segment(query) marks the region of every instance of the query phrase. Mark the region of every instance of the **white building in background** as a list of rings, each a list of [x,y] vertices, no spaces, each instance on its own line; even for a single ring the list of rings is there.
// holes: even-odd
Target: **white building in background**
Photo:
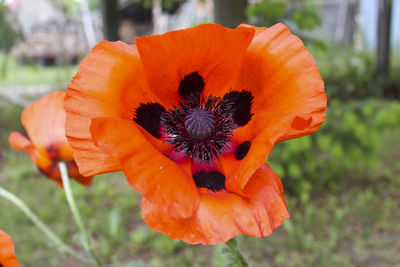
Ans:
[[[99,12],[86,12],[86,21],[92,21],[93,25],[87,25],[80,19],[74,20],[66,18],[65,14],[50,0],[6,0],[10,8],[17,16],[25,36],[32,42],[38,42],[38,50],[33,49],[30,54],[39,54],[45,51],[51,54],[59,53],[56,48],[51,48],[53,43],[64,41],[59,47],[71,58],[78,52],[86,51],[101,39],[101,20]],[[376,42],[378,2],[383,0],[315,0],[320,9],[323,22],[322,26],[304,34],[331,42],[334,41],[340,44],[352,44],[355,34],[357,47],[361,46],[373,50]],[[153,11],[153,22],[151,26],[153,33],[161,33],[171,30],[184,28],[201,23],[213,21],[213,0],[188,0],[182,5],[177,13],[173,15],[161,12],[159,5],[161,0],[153,0],[156,5]],[[400,47],[400,0],[393,0],[392,13],[392,45]],[[136,36],[137,32],[128,32],[129,39],[133,40],[132,34]],[[249,3],[254,3],[262,0],[249,0]],[[84,2],[88,0],[77,0],[77,2]]]
[[[314,0],[320,5],[321,15],[323,21],[323,25],[309,34],[315,37],[319,37],[327,41],[335,41],[340,44],[347,44],[352,43],[350,39],[355,37],[356,46],[371,50],[375,50],[377,34],[378,2],[387,0]],[[392,46],[400,46],[400,0],[392,0],[391,29],[391,42]]]
[[[17,19],[24,35],[24,40],[13,48],[12,54],[22,62],[36,62],[45,65],[51,65],[60,62],[72,62],[78,60],[79,56],[83,55],[88,51],[88,47],[81,21],[79,19],[66,16],[62,9],[49,0],[14,0],[9,3],[10,10]]]
[[[187,0],[181,7],[177,13],[172,15],[165,13],[161,13],[161,0],[154,0],[155,6],[153,10],[154,28],[153,32],[156,34],[164,33],[170,30],[174,30],[186,28],[195,25],[202,23],[211,22],[213,19],[213,7],[212,0]]]
[[[376,40],[377,36],[377,25],[378,5],[378,1],[382,0],[361,0],[360,3],[360,21],[359,19],[360,28],[364,36],[366,46],[370,49],[375,49]],[[392,0],[391,29],[391,42],[392,46],[400,46],[400,0]],[[393,52],[397,52],[394,49]]]

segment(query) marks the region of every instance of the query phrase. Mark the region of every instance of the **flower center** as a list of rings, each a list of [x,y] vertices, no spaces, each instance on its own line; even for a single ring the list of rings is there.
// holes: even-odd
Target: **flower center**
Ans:
[[[211,135],[214,129],[215,125],[215,117],[212,112],[204,109],[200,109],[196,108],[191,111],[185,118],[185,126],[186,130],[190,136],[196,139],[202,140],[206,138]]]
[[[191,97],[180,102],[179,106],[169,110],[161,115],[161,123],[164,134],[165,141],[170,144],[172,149],[178,153],[182,152],[187,156],[200,161],[209,162],[223,154],[230,147],[233,130],[236,126],[233,120],[232,111],[229,105],[223,101],[218,97],[208,96],[210,97]]]

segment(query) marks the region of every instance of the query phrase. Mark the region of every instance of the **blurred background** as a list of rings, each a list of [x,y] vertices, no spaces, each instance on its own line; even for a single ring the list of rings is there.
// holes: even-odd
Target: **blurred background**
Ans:
[[[400,0],[304,0],[44,0],[0,0],[0,185],[21,197],[60,236],[79,250],[79,239],[62,190],[41,175],[24,153],[12,150],[6,140],[11,130],[23,131],[20,121],[20,113],[25,106],[47,92],[66,88],[80,61],[100,39],[133,41],[135,36],[159,33],[191,26],[206,22],[215,22],[228,27],[236,27],[240,22],[260,26],[270,26],[278,22],[284,23],[303,40],[315,59],[325,82],[329,101],[326,121],[316,134],[277,144],[267,161],[282,179],[291,216],[277,231],[263,240],[242,236],[240,240],[244,252],[254,266],[400,266],[400,23]],[[121,173],[97,176],[89,189],[72,184],[81,211],[94,236],[97,248],[105,259],[114,266],[227,266],[228,262],[220,254],[221,247],[190,245],[170,239],[149,229],[142,220],[139,194],[128,186]],[[84,266],[68,257],[60,255],[23,214],[9,203],[0,199],[0,229],[4,229],[13,237],[21,266]]]

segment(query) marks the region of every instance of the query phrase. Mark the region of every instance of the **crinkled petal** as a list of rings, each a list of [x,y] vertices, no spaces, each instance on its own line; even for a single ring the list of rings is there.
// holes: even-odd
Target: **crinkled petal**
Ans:
[[[95,146],[90,135],[90,124],[92,118],[101,117],[121,118],[131,120],[135,117],[136,108],[142,103],[159,102],[148,89],[139,55],[135,46],[125,44],[121,42],[100,41],[81,63],[77,73],[69,85],[65,101],[65,108],[67,113],[66,126],[66,135],[74,151],[75,159],[83,176],[122,170],[118,160]]]
[[[92,120],[91,131],[95,144],[105,152],[120,160],[124,172],[130,184],[152,203],[161,207],[163,211],[176,218],[184,218],[191,217],[193,213],[197,210],[199,203],[199,194],[190,173],[187,173],[187,168],[181,167],[161,153],[154,143],[163,142],[150,136],[145,137],[138,126],[133,122],[121,119],[103,118],[97,118]],[[149,138],[153,138],[153,143],[148,141]]]
[[[259,112],[268,112],[277,116],[282,117],[295,115],[305,120],[304,121],[295,117],[294,121],[281,131],[284,132],[279,141],[303,136],[316,131],[325,119],[325,112],[327,105],[327,98],[324,89],[324,83],[314,60],[312,56],[304,46],[301,40],[290,32],[286,26],[282,24],[276,24],[270,28],[258,30],[251,44],[248,49],[242,65],[241,70],[233,86],[233,90],[250,90],[255,98],[252,111],[256,117]]]
[[[67,163],[70,177],[75,179],[84,185],[89,185],[93,177],[83,177],[78,171],[76,164],[74,163],[72,150],[65,136],[65,131],[64,127],[65,119],[65,113],[63,105],[65,95],[65,91],[56,91],[51,93],[47,94],[24,109],[21,115],[21,121],[31,140],[16,132],[12,132],[9,137],[9,141],[12,147],[18,150],[24,149],[42,173],[59,183],[61,182],[61,176],[60,171],[57,165],[57,161],[63,161]]]
[[[299,38],[290,33],[289,29],[284,24],[277,24],[269,28],[257,28],[255,36],[247,51],[239,74],[231,89],[235,91],[249,90],[255,98],[251,109],[253,116],[250,122],[246,125],[237,129],[234,133],[234,143],[239,144],[246,141],[251,143],[251,147],[247,155],[241,160],[237,160],[232,153],[224,155],[220,160],[228,177],[232,179],[227,186],[230,190],[240,193],[253,173],[264,163],[275,143],[292,138],[297,138],[317,131],[325,119],[325,114],[327,99],[324,89],[324,85],[314,60]]]
[[[21,134],[17,132],[11,132],[9,136],[9,142],[10,144],[14,149],[19,150],[25,149],[30,146],[31,146],[31,141]]]
[[[248,125],[235,131],[233,139],[235,143],[239,144],[245,141],[250,141],[251,145],[247,154],[243,159],[239,160],[234,156],[234,153],[226,153],[219,158],[220,165],[224,172],[226,177],[226,186],[228,190],[235,192],[239,194],[244,194],[243,190],[255,171],[257,171],[265,162],[274,145],[281,137],[284,132],[282,132],[282,128],[287,128],[287,125],[292,123],[292,122],[296,116],[287,116],[283,118],[275,117],[273,114],[262,112],[252,119]],[[255,129],[250,132],[249,129]]]
[[[199,207],[196,213],[191,218],[185,219],[177,219],[173,218],[158,205],[156,205],[144,197],[142,200],[142,212],[144,219],[151,228],[157,231],[165,234],[171,238],[183,240],[188,243],[195,244],[200,243],[213,245],[225,242],[239,234],[243,234],[256,237],[264,237],[269,235],[289,217],[286,204],[284,198],[282,185],[278,176],[265,164],[255,172],[248,184],[244,190],[250,197],[244,198],[238,195],[224,190],[217,193],[202,194]]]
[[[204,94],[218,96],[221,91],[225,90],[232,80],[237,74],[246,51],[254,35],[254,29],[247,27],[239,27],[234,30],[226,28],[216,24],[203,24],[188,29],[173,31],[160,35],[147,36],[136,38],[136,42],[143,64],[148,83],[150,88],[159,98],[168,103],[176,105],[181,97],[178,93],[179,86],[184,77],[196,71],[204,79]]]
[[[24,109],[21,115],[21,121],[32,143],[36,149],[39,149],[47,152],[51,158],[61,157],[65,160],[73,160],[73,154],[71,149],[65,136],[65,130],[64,126],[65,120],[65,112],[63,106],[65,91],[54,91],[54,92],[47,94]]]

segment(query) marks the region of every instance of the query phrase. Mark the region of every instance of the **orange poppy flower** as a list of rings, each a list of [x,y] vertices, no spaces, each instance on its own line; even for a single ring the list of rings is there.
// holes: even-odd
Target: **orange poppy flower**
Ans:
[[[123,170],[130,184],[142,194],[142,214],[150,227],[171,237],[190,243],[217,244],[228,240],[238,234],[262,237],[268,235],[289,216],[283,194],[281,181],[265,162],[274,144],[281,141],[306,135],[318,130],[324,119],[327,100],[322,79],[312,57],[298,38],[290,33],[286,26],[278,24],[270,28],[257,28],[243,24],[234,30],[214,24],[203,24],[195,27],[163,34],[136,38],[136,45],[128,45],[121,42],[100,42],[81,63],[76,75],[70,83],[65,100],[67,137],[74,151],[75,158],[82,174],[87,175]]]
[[[0,231],[0,267],[16,267],[20,266],[15,255],[15,250],[14,245],[12,240],[8,234],[1,230]]]
[[[65,112],[63,105],[65,95],[65,91],[55,91],[44,96],[24,109],[21,115],[21,121],[30,139],[30,140],[17,132],[12,132],[9,137],[9,141],[12,147],[17,150],[24,149],[31,158],[41,172],[56,182],[62,187],[62,183],[61,174],[57,164],[60,160],[66,162],[68,170],[70,176],[83,185],[90,185],[93,177],[84,177],[79,174],[78,168],[74,160],[72,150],[65,136]]]

